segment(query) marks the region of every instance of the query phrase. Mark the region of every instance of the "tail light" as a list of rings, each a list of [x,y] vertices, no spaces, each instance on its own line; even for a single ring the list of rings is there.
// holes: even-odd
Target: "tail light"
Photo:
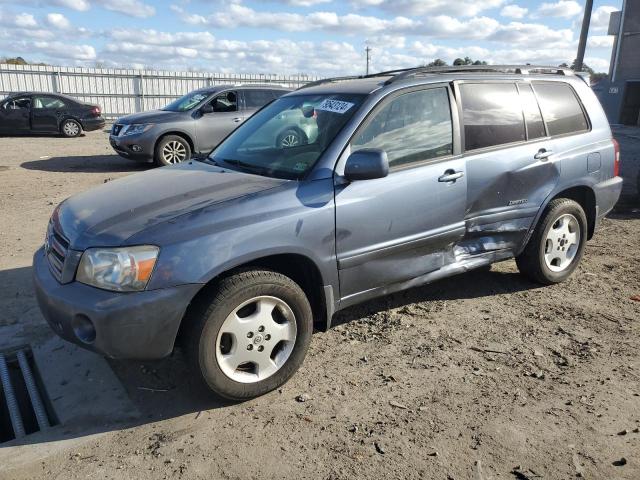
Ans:
[[[100,116],[101,114],[101,110],[99,106],[94,106],[91,110],[91,114],[95,116]]]
[[[612,139],[614,147],[614,170],[613,175],[617,177],[618,175],[619,177],[620,169],[620,148],[619,143],[616,139]]]

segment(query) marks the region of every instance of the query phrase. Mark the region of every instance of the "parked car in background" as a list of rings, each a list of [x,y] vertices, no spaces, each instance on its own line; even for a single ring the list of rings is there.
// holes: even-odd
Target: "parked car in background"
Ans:
[[[67,137],[77,137],[84,131],[96,130],[104,127],[105,123],[100,106],[83,102],[70,96],[54,93],[23,92],[11,94],[0,102],[0,134],[9,135],[34,133],[49,134],[57,133]]]
[[[208,153],[222,140],[257,110],[291,90],[278,86],[241,85],[239,86],[220,86],[196,90],[176,100],[160,110],[150,111],[119,118],[113,125],[110,136],[110,142],[115,151],[123,157],[143,161],[153,161],[160,166],[180,163],[188,160],[195,154]]]
[[[194,374],[220,396],[239,400],[261,395],[282,385],[303,363],[314,327],[329,328],[336,310],[514,257],[520,272],[541,285],[564,282],[578,267],[587,242],[621,195],[619,149],[602,108],[590,87],[572,71],[537,67],[467,67],[423,68],[317,82],[277,99],[240,126],[204,160],[129,176],[67,199],[56,208],[49,223],[45,246],[35,253],[33,269],[37,299],[47,321],[60,336],[83,347],[116,358],[154,359],[169,355],[178,341],[185,347]],[[308,139],[296,145],[278,141],[276,125],[307,134]]]

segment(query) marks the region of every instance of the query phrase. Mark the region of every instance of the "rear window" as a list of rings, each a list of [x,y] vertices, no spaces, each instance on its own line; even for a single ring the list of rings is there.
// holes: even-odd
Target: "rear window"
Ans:
[[[270,90],[253,89],[251,90],[245,90],[244,92],[245,102],[246,108],[260,108],[273,100],[274,98],[273,92]]]
[[[528,139],[531,140],[545,137],[546,135],[544,124],[538,103],[536,99],[531,86],[527,84],[519,84],[520,95],[527,128]]]
[[[515,83],[485,83],[479,84],[465,83],[460,85],[462,104],[465,139],[465,150],[472,150],[522,141],[526,139],[522,108],[518,92]]]
[[[589,129],[588,122],[577,98],[572,88],[566,83],[557,83],[534,83],[534,88],[538,98],[544,119],[545,119],[550,136],[554,136],[586,131]]]

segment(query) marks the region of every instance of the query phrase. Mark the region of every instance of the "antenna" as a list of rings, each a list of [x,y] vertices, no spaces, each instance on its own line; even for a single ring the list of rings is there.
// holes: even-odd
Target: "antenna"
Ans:
[[[371,49],[367,43],[365,50],[366,54],[366,75],[369,75],[370,65],[370,55]]]

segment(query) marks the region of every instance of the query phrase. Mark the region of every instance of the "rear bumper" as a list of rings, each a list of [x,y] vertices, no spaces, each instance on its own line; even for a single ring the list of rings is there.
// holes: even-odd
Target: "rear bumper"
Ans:
[[[94,118],[86,119],[82,120],[83,130],[88,131],[92,131],[104,128],[106,122],[103,117],[96,117]]]
[[[51,275],[42,247],[33,256],[33,275],[37,300],[43,315],[53,330],[62,338],[85,348],[112,358],[149,360],[163,358],[172,352],[179,327],[187,307],[201,286],[196,284],[132,293],[121,293],[105,291],[76,282],[61,284]],[[96,332],[93,341],[83,341],[81,331],[90,324]]]
[[[594,190],[596,202],[596,221],[595,228],[597,229],[602,219],[614,208],[620,197],[622,191],[623,181],[622,177],[614,177],[610,179],[599,183],[594,186]]]

